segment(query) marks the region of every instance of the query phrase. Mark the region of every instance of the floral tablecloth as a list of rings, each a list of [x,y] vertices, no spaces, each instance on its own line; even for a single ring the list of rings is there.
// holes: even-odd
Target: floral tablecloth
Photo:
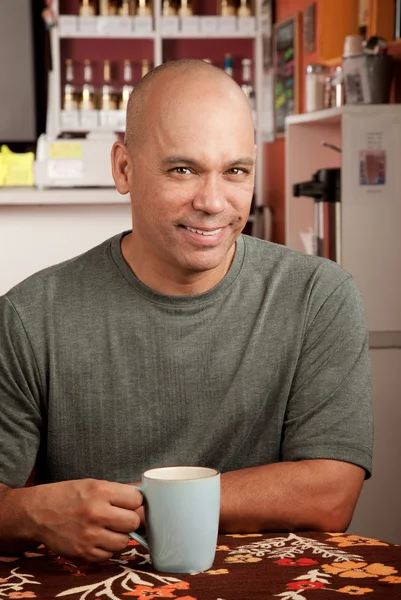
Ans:
[[[99,599],[122,600],[132,598],[138,600],[168,599],[191,600],[243,600],[277,598],[284,600],[339,600],[352,596],[363,596],[372,600],[401,600],[401,547],[364,537],[332,533],[288,533],[282,534],[238,534],[219,536],[215,561],[212,569],[204,573],[186,575],[160,574],[153,569],[147,550],[132,540],[125,551],[106,562],[95,565],[77,564],[57,556],[43,547],[19,557],[0,557],[0,598],[21,599],[43,599],[92,600]]]

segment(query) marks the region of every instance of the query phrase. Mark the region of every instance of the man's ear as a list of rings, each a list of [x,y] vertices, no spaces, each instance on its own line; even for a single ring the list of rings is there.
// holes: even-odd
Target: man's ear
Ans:
[[[128,173],[128,168],[129,154],[126,145],[120,141],[116,141],[113,145],[111,152],[111,157],[112,175],[117,189],[120,194],[126,194],[129,192]]]

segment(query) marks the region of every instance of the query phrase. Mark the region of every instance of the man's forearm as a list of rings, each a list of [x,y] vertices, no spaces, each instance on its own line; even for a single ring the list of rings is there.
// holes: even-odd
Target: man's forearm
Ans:
[[[8,554],[18,554],[30,548],[36,547],[39,542],[34,539],[33,532],[30,522],[29,516],[25,507],[29,505],[29,500],[28,496],[32,493],[32,488],[12,489],[0,483],[0,552]]]
[[[343,531],[348,527],[364,478],[364,470],[354,465],[332,460],[310,460],[306,461],[279,463],[224,473],[221,482],[221,505],[220,528],[221,532],[293,531],[298,530]]]

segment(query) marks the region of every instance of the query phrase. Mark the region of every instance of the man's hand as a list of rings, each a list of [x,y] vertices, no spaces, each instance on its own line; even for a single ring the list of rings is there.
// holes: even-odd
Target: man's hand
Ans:
[[[8,530],[8,539],[13,542],[11,526],[13,522],[17,539],[42,543],[58,555],[88,562],[102,561],[112,557],[113,552],[125,549],[129,539],[128,532],[136,530],[140,524],[140,518],[136,511],[142,504],[142,494],[130,485],[90,479],[84,479],[36,486],[22,489],[12,489],[1,486],[0,518],[1,546],[6,541],[2,533]]]

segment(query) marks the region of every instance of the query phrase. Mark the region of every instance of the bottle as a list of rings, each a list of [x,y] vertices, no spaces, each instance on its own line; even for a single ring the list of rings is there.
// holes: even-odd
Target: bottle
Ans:
[[[252,13],[251,12],[251,8],[249,7],[248,0],[240,0],[240,5],[237,10],[237,15],[240,17],[250,17]]]
[[[115,90],[111,84],[111,74],[110,61],[105,59],[103,69],[103,83],[101,92],[100,107],[103,110],[117,110],[117,95]]]
[[[102,16],[108,16],[109,14],[109,0],[99,0],[99,15]]]
[[[139,0],[138,6],[136,12],[137,16],[152,16],[152,10],[150,6],[149,5],[147,0]]]
[[[116,16],[118,13],[118,0],[109,0],[108,5],[108,15],[111,16]]]
[[[121,0],[118,9],[118,14],[121,16],[127,16],[134,15],[135,11],[134,5],[133,4],[133,0]]]
[[[79,15],[82,16],[94,16],[96,11],[95,12],[95,8],[93,0],[81,0],[81,4],[79,10]]]
[[[151,69],[151,64],[149,60],[143,58],[142,63],[141,76],[144,77]]]
[[[325,81],[327,72],[325,68],[322,64],[309,64],[306,68],[305,95],[305,111],[310,112],[323,109],[324,107],[324,101]]]
[[[254,107],[254,89],[252,85],[252,60],[248,58],[244,58],[241,62],[242,68],[242,78],[241,87],[248,99],[253,109]]]
[[[93,80],[92,67],[90,60],[85,59],[84,64],[84,82],[82,90],[81,104],[80,106],[81,110],[96,110],[96,103],[95,92],[93,84]]]
[[[221,8],[220,13],[221,11],[221,16],[235,16],[236,12],[235,6],[233,0],[221,0]]]
[[[66,82],[64,87],[63,102],[63,109],[68,111],[73,110],[77,110],[78,106],[78,102],[77,91],[74,84],[74,73],[73,64],[71,59],[66,59],[65,63],[66,65]]]
[[[231,54],[227,54],[229,53],[225,54],[224,63],[224,70],[228,75],[232,77],[233,75],[233,67],[232,58]]]
[[[254,88],[252,84],[252,60],[247,58],[243,58],[241,62],[242,66],[242,78],[241,87],[247,97],[249,101],[252,113],[253,119],[254,124],[256,125],[256,108],[255,93]]]
[[[127,109],[129,97],[133,89],[132,78],[132,66],[130,60],[126,59],[124,62],[124,83],[122,88],[120,101],[119,105],[119,109],[126,111]]]
[[[174,6],[172,5],[171,0],[163,0],[162,11],[162,15],[165,16],[174,16],[178,13],[177,12]]]
[[[192,7],[190,0],[181,0],[180,6],[178,12],[179,16],[184,17],[193,16],[193,12]]]

